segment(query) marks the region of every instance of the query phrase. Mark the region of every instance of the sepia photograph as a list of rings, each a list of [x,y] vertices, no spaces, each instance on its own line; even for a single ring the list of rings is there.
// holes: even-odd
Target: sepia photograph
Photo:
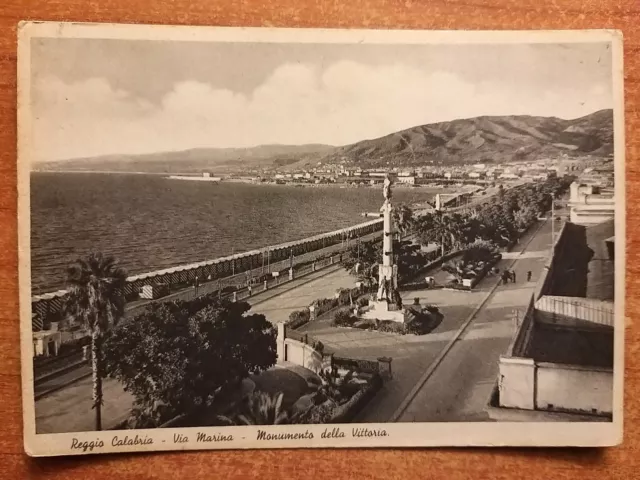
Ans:
[[[518,445],[607,446],[622,441],[625,219],[622,37],[616,31],[514,32],[449,32],[185,27],[43,23],[22,23],[19,32],[18,166],[21,333],[25,450],[35,456],[192,449]]]

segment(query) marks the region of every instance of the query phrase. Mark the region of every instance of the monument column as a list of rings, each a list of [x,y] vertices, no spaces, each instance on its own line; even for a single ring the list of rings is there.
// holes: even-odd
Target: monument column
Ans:
[[[380,210],[383,215],[383,243],[382,262],[378,265],[379,273],[379,287],[375,300],[370,301],[368,310],[362,313],[363,318],[378,320],[389,320],[401,323],[405,321],[405,316],[402,307],[402,301],[398,291],[397,272],[397,265],[394,264],[394,247],[393,243],[394,235],[393,209],[391,201],[391,180],[388,176],[385,180],[383,193],[385,200],[383,205]]]
[[[385,201],[381,209],[383,216],[383,255],[382,262],[379,266],[379,284],[377,300],[382,301],[392,302],[395,297],[395,292],[397,288],[397,268],[394,264],[393,239],[394,238],[393,209],[391,202],[391,180],[388,176],[385,180],[383,192]]]

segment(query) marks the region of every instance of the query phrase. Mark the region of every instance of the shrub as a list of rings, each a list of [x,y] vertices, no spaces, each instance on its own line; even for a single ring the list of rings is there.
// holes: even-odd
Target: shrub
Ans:
[[[293,311],[289,316],[289,320],[288,320],[287,324],[290,328],[295,329],[309,322],[310,320],[310,311],[307,307],[306,309]]]
[[[357,318],[353,316],[351,310],[348,308],[344,308],[337,311],[334,317],[332,324],[334,326],[352,326],[357,320]]]
[[[321,404],[314,407],[300,419],[300,423],[309,424],[340,423],[347,423],[353,420],[356,415],[375,394],[382,387],[382,380],[378,374],[374,374],[370,381],[365,385],[357,390],[346,402],[340,404],[330,401]]]
[[[451,282],[444,285],[444,288],[449,288],[458,290],[469,291],[471,290],[471,287],[465,286],[460,283],[457,283]]]
[[[431,330],[430,325],[431,327],[430,317],[426,315],[418,315],[413,319],[405,322],[404,327],[406,333],[417,335],[423,335],[427,333]]]
[[[425,305],[424,308],[431,313],[438,313],[440,312],[438,307],[434,305]]]
[[[377,330],[381,332],[395,333],[400,334],[404,334],[408,332],[406,332],[404,324],[399,322],[395,322],[390,320],[385,320],[377,322]]]
[[[356,302],[356,305],[359,307],[363,307],[368,305],[369,301],[369,296],[363,296],[359,298],[358,298]]]
[[[317,316],[319,316],[334,308],[335,308],[339,305],[338,300],[334,298],[332,299],[328,299],[320,299],[316,301],[315,305],[316,309],[315,311]]]

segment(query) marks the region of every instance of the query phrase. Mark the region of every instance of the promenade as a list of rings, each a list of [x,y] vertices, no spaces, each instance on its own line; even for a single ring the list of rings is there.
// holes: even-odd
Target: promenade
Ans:
[[[303,277],[308,280],[293,288],[286,289],[284,285],[280,292],[272,291],[273,296],[264,300],[256,297],[251,301],[252,307],[251,312],[264,314],[271,323],[277,323],[287,321],[291,312],[308,307],[316,299],[333,297],[337,290],[341,288],[354,288],[356,280],[346,270],[343,265],[333,267],[325,274],[314,278]]]
[[[51,390],[55,390],[35,401],[36,424],[38,433],[49,433],[93,430],[95,417],[92,408],[92,392],[91,369],[88,363],[63,375],[57,376],[36,386],[36,394]],[[257,294],[246,300],[253,305],[252,312],[264,313],[269,321],[273,323],[282,319],[287,319],[290,312],[308,305],[319,296],[332,296],[336,288],[353,286],[354,280],[340,264],[310,274]],[[129,416],[133,403],[133,397],[123,390],[122,385],[116,381],[108,378],[103,380],[104,407],[102,412],[103,428],[108,429],[114,427]]]
[[[329,350],[345,356],[375,360],[382,356],[392,357],[394,376],[377,395],[357,420],[361,422],[379,422],[390,421],[415,387],[421,383],[422,377],[473,312],[485,300],[496,280],[493,276],[481,281],[479,288],[471,292],[448,290],[426,290],[403,292],[404,304],[412,304],[415,297],[420,298],[422,304],[435,304],[445,314],[442,323],[429,335],[415,336],[330,327],[330,316],[303,326],[300,330],[322,341]],[[40,396],[35,403],[37,433],[48,433],[93,430],[94,413],[91,407],[92,384],[90,366],[85,364],[68,372],[38,383],[35,396]],[[354,287],[355,280],[339,263],[269,288],[244,299],[252,305],[252,312],[264,314],[270,322],[275,323],[287,320],[291,312],[309,306],[315,299],[332,297],[338,289]],[[129,416],[134,398],[116,381],[105,378],[103,385],[104,400],[103,425],[105,429],[113,428]],[[502,330],[487,329],[488,333],[502,340],[487,347],[480,346],[480,357],[495,358],[505,351],[513,331],[505,327],[513,324],[508,320],[499,325]],[[529,268],[535,273],[530,286],[532,292],[539,270],[523,262],[528,258],[541,267],[546,259],[546,250],[532,256],[529,248],[526,255],[518,254],[517,268],[519,284],[503,286],[501,290],[521,285]],[[402,420],[423,413],[421,389],[402,412]],[[524,308],[528,297],[526,293],[509,296],[503,309]],[[140,301],[127,305],[126,318],[132,318],[151,302]],[[158,301],[194,298],[195,292],[192,287],[175,293]],[[549,234],[550,226],[546,226],[537,233],[531,233],[520,242],[524,246],[531,237],[535,240]],[[216,281],[200,286],[198,295],[220,288]],[[435,276],[438,283],[444,283],[446,274],[438,269],[422,274]],[[339,244],[312,253],[317,254],[333,253],[344,247]],[[498,266],[501,270],[511,264],[513,255],[507,254]],[[484,310],[490,308],[488,303],[475,317],[474,323],[485,315]],[[377,232],[362,238],[367,239],[379,236]],[[468,361],[479,362],[477,356]],[[475,377],[470,377],[468,381],[475,382]],[[530,291],[528,285],[521,290]],[[439,392],[445,402],[444,392]],[[456,409],[451,415],[460,414]],[[461,355],[456,349],[453,354]]]

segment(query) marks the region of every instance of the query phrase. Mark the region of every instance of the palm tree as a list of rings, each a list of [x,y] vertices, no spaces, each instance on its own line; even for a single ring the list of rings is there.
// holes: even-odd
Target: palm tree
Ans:
[[[105,335],[123,316],[125,303],[124,294],[124,289],[126,282],[126,272],[118,267],[114,258],[92,253],[85,259],[79,259],[67,269],[67,279],[69,294],[65,307],[66,313],[76,321],[81,323],[87,328],[91,335],[91,350],[93,393],[93,407],[95,411],[95,427],[97,431],[102,429],[101,415],[102,397],[102,379],[103,375],[101,346]]]
[[[231,417],[223,416],[217,416],[222,423],[229,425],[268,425],[287,424],[290,420],[289,412],[283,408],[282,404],[284,395],[281,392],[274,395],[261,391],[257,391],[249,395],[244,399],[238,412]]]
[[[394,222],[398,229],[401,234],[405,235],[412,229],[413,225],[413,212],[411,208],[405,204],[402,204],[394,208],[393,212]]]

